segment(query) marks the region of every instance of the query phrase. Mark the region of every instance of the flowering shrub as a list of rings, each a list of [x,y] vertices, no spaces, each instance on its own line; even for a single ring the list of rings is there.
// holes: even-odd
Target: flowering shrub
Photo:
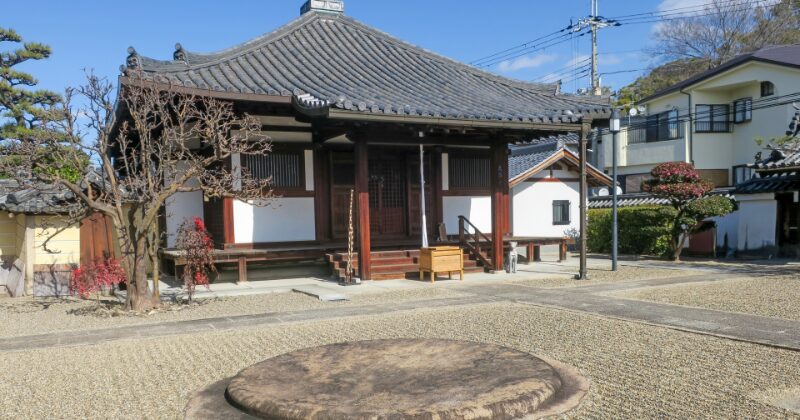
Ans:
[[[658,165],[650,172],[653,178],[643,183],[644,190],[658,197],[667,199],[675,210],[670,223],[670,239],[669,247],[672,259],[678,260],[688,237],[697,231],[702,226],[708,227],[713,225],[700,223],[708,218],[725,216],[735,210],[735,203],[730,199],[723,197],[709,197],[714,188],[712,183],[703,179],[693,165],[683,162],[671,162]]]
[[[106,259],[83,266],[73,270],[69,287],[70,293],[85,299],[89,298],[92,294],[101,291],[104,287],[109,289],[125,282],[127,278],[124,270],[116,259]]]
[[[185,287],[191,303],[197,284],[209,288],[209,272],[216,272],[213,260],[213,240],[207,230],[202,220],[195,216],[191,222],[187,221],[182,224],[179,230],[177,240],[177,249],[185,253],[186,263],[183,274],[184,287]]]
[[[712,183],[701,178],[694,166],[688,163],[682,162],[671,162],[658,165],[651,171],[652,179],[645,181],[643,186],[644,190],[660,197],[666,198],[672,202],[683,202],[704,197],[715,188]]]

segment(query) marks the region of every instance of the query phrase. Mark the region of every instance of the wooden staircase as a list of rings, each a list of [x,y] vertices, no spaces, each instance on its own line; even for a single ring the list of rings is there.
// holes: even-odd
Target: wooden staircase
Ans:
[[[372,280],[407,279],[419,279],[419,249],[413,250],[372,251],[371,255],[372,271]],[[325,255],[334,276],[338,280],[344,280],[348,258],[347,252],[338,252]],[[465,273],[485,272],[484,265],[465,251],[464,266]],[[353,264],[357,278],[358,276],[358,253],[354,253]]]

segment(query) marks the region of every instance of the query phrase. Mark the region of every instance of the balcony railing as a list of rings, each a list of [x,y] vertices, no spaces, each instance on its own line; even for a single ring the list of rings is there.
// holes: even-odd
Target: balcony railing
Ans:
[[[695,132],[700,133],[728,133],[732,131],[733,124],[728,121],[695,121]]]
[[[682,122],[669,122],[661,124],[655,124],[645,127],[640,125],[627,128],[627,144],[636,144],[660,142],[672,140],[681,139],[685,137],[686,129],[686,123]]]

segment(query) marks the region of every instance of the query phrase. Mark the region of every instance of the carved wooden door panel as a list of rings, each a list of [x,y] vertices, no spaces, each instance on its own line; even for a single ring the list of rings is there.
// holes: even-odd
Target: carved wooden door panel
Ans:
[[[406,235],[406,214],[408,202],[406,176],[405,159],[396,155],[374,153],[375,157],[371,157],[369,163],[370,224],[371,234],[375,237],[394,237]]]

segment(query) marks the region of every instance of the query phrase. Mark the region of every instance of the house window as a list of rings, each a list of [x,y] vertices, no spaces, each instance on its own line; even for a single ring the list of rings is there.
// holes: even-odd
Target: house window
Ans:
[[[636,174],[628,175],[624,176],[620,182],[624,187],[624,193],[639,193],[643,191],[643,184],[647,179],[652,179],[652,175],[648,174]]]
[[[763,81],[765,82],[761,82],[761,97],[766,97],[771,96],[775,94],[775,87],[773,83],[768,81]]]
[[[570,218],[570,201],[566,200],[553,200],[553,225],[568,225],[571,223]]]
[[[242,165],[244,169],[250,172],[251,176],[257,179],[271,179],[271,186],[274,188],[291,189],[298,189],[303,188],[305,184],[304,178],[303,155],[302,151],[277,151],[262,155],[242,155]]]
[[[491,165],[489,157],[476,155],[455,155],[451,154],[449,158],[449,184],[451,189],[474,190],[489,190],[491,183],[490,169]]]
[[[646,142],[654,142],[672,140],[680,138],[683,134],[681,128],[678,117],[678,110],[672,110],[647,117],[646,128]]]
[[[734,101],[734,123],[740,123],[746,122],[752,120],[752,98],[745,98]]]
[[[730,125],[729,121],[730,107],[726,104],[719,104],[715,105],[697,105],[696,110],[695,132],[717,132],[721,133],[730,132]]]
[[[748,165],[733,166],[734,186],[747,181],[753,178],[754,172],[752,167],[748,167]]]

